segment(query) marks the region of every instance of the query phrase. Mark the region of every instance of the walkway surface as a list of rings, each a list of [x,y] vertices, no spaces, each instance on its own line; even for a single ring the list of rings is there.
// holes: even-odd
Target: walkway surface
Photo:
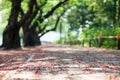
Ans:
[[[111,50],[95,48],[81,47],[75,46],[57,45],[49,44],[51,45],[45,45],[33,47],[24,48],[21,50],[12,50],[4,51],[0,50],[0,80],[120,80],[120,51],[118,50]]]

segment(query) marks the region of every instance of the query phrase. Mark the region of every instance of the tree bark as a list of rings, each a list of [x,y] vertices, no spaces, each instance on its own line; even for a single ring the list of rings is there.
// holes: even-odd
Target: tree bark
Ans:
[[[23,38],[23,46],[31,46],[40,45],[40,41],[38,37],[37,36],[36,30],[36,26],[31,26],[31,23],[38,13],[39,9],[40,8],[36,8],[36,11],[35,9],[31,15],[28,20],[26,20],[24,25],[22,26],[24,35]]]
[[[11,0],[12,2],[12,6],[11,13],[9,18],[8,23],[5,29],[4,28],[3,37],[3,42],[2,47],[5,49],[11,49],[20,48],[21,47],[20,44],[20,39],[19,35],[20,25],[19,27],[17,20],[18,22],[17,18],[18,19],[19,12],[20,10],[21,0]]]
[[[25,47],[28,46],[34,46],[42,44],[41,43],[37,33],[36,34],[36,30],[34,30],[30,27],[23,27],[24,36],[23,39],[23,44]]]

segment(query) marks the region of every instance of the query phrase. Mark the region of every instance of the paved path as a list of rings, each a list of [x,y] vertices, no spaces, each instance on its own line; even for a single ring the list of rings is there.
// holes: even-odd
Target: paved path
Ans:
[[[76,46],[57,45],[53,45],[49,44],[51,45],[47,45],[32,47],[24,48],[23,50],[19,50],[13,51],[15,50],[5,51],[0,51],[0,80],[120,80],[120,51],[118,50],[110,50],[94,48],[84,48]]]

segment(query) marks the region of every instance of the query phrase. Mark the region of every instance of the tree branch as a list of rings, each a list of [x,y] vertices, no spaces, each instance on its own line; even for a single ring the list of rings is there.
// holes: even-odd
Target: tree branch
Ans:
[[[20,13],[22,17],[24,14],[25,14],[22,8],[20,6]]]
[[[36,0],[30,0],[29,4],[29,8],[26,14],[24,14],[19,23],[20,26],[24,24],[27,19],[29,19],[29,18],[33,11],[34,5],[36,2]]]
[[[55,31],[57,28],[57,26],[61,17],[62,16],[63,16],[66,11],[66,9],[61,13],[60,17],[59,15],[56,21],[55,26],[51,29],[47,30],[40,35],[38,36],[41,37],[45,34],[51,31]],[[45,26],[44,30],[46,28]]]
[[[47,0],[45,0],[45,2],[38,6],[37,2],[35,5],[36,6],[36,10],[37,12],[40,11],[40,15],[38,16],[42,17],[42,12],[43,14],[42,8],[47,2]],[[33,30],[36,29],[37,25],[38,27],[38,21],[37,23],[38,19],[36,19],[36,20],[32,26],[31,27]],[[37,14],[36,13],[36,15],[37,15]],[[34,17],[35,17],[35,16],[34,15]]]
[[[45,15],[44,14],[44,18],[47,18],[53,14],[55,10],[63,4],[69,0],[65,0],[60,2],[55,6]]]
[[[40,7],[40,14],[38,18],[36,20],[32,26],[33,30],[34,29],[38,26],[38,22],[37,22],[38,20],[41,24],[43,22],[45,18],[44,17],[48,18],[50,16],[54,13],[55,10],[67,1],[69,0],[65,0],[60,2],[54,7],[45,15],[43,17],[42,13],[43,14],[42,8],[47,2],[47,0],[42,4],[40,5],[41,9]],[[37,8],[37,3],[36,6]]]
[[[39,15],[38,19],[40,22],[41,24],[44,20],[45,19],[49,17],[54,13],[57,8],[58,8],[63,4],[69,0],[65,0],[60,2],[55,6],[54,6],[51,10],[47,12],[47,14],[42,17],[40,16]]]

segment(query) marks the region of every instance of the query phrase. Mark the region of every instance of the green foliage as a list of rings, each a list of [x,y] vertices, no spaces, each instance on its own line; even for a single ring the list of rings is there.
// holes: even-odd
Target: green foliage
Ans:
[[[28,9],[28,6],[29,0],[23,0],[21,6],[21,7],[24,11],[25,13]]]
[[[57,0],[56,1],[48,0],[47,3],[43,8],[43,12],[47,12],[51,10],[52,7],[56,5],[59,1]]]
[[[2,33],[3,33],[4,28],[6,25],[8,17],[9,17],[11,6],[10,0],[3,0],[5,1],[2,0],[1,4],[0,2],[0,38]]]
[[[97,47],[98,45],[98,35],[101,34],[103,36],[117,36],[115,35],[120,34],[120,28],[118,23],[116,23],[118,18],[118,16],[119,14],[117,13],[118,9],[118,0],[77,0],[75,4],[70,8],[68,13],[67,16],[68,23],[69,25],[67,34],[68,34],[68,32],[70,36],[66,36],[73,38],[71,39],[72,41],[76,42],[75,39],[83,39],[87,39],[85,40],[87,47],[89,44],[89,38],[94,38],[94,40],[92,40],[92,45]],[[107,48],[116,48],[116,39],[105,39],[104,38],[102,47]],[[76,31],[80,33],[81,34],[77,34],[75,35],[79,35],[75,38],[73,36],[71,32],[70,34],[69,31],[74,32],[72,31]],[[64,38],[68,40],[70,40],[70,39],[65,36]],[[69,41],[69,44],[73,43]],[[81,29],[82,31],[79,30]]]
[[[116,32],[115,32],[113,28],[107,27],[102,27],[96,28],[96,27],[91,29],[87,28],[84,28],[83,31],[82,36],[81,34],[82,38],[86,38],[84,39],[89,38],[87,39],[92,38],[97,39],[98,37],[99,35],[106,36],[115,36],[120,33]],[[103,38],[103,43],[102,47],[105,48],[116,48],[116,39],[111,39],[105,38],[104,40]],[[97,47],[98,45],[98,44],[97,40],[94,40],[92,43],[92,45]]]
[[[11,5],[10,1],[9,0],[5,0],[1,2],[3,3],[0,4],[0,14],[1,16],[0,17],[2,17],[2,23],[6,23],[10,13]]]

